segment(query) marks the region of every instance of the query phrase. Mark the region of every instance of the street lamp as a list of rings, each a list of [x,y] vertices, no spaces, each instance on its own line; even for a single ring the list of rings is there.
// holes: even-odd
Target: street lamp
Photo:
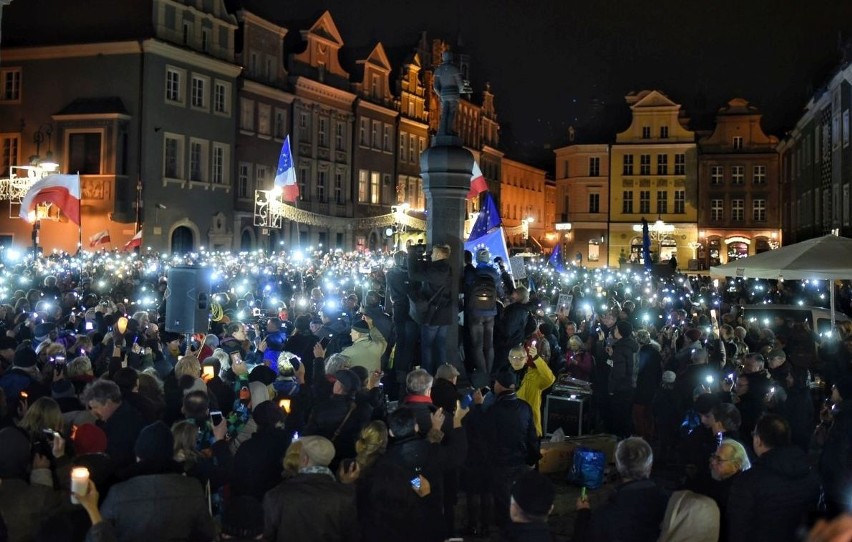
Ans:
[[[529,239],[529,225],[535,221],[534,217],[530,216],[521,220],[523,229],[522,233],[525,240]]]

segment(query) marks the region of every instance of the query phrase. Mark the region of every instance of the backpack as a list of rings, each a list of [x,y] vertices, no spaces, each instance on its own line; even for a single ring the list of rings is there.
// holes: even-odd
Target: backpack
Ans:
[[[474,310],[481,311],[495,311],[497,307],[497,290],[494,277],[490,276],[489,274],[477,272],[472,286],[470,290],[470,294],[469,307]]]

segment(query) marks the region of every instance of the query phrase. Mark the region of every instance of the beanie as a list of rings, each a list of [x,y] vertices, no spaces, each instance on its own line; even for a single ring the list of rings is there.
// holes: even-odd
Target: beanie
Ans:
[[[516,480],[512,487],[511,496],[514,501],[525,513],[536,516],[544,516],[548,515],[554,503],[555,495],[554,487],[551,481],[539,472],[533,470],[525,473]]]
[[[362,320],[356,320],[352,325],[351,329],[359,332],[364,334],[369,333],[370,329],[366,321]]]
[[[507,367],[500,371],[499,371],[495,378],[495,381],[505,388],[509,389],[517,386],[517,377],[515,371],[508,367]]]
[[[343,369],[334,373],[335,378],[341,385],[343,387],[346,394],[352,394],[361,390],[361,382],[359,378],[355,373],[348,369]]]
[[[13,360],[13,365],[17,367],[26,368],[35,366],[37,361],[37,355],[31,347],[31,343],[29,341],[25,341],[18,346],[15,352]]]
[[[257,425],[262,428],[265,427],[274,427],[279,423],[283,423],[285,419],[285,416],[281,408],[279,407],[271,401],[264,401],[255,407],[252,411],[252,417]]]
[[[213,349],[217,348],[219,345],[219,337],[214,334],[207,334],[205,340],[205,345],[210,346],[212,350]]]
[[[105,433],[102,429],[91,423],[86,423],[77,427],[72,436],[73,441],[76,454],[79,455],[94,453],[102,453],[106,451],[107,445],[107,438]]]
[[[625,321],[619,321],[615,324],[617,329],[622,338],[628,338],[632,336],[633,330],[633,326],[629,322]]]
[[[490,263],[490,254],[487,248],[481,248],[476,251],[476,263]]]
[[[174,442],[172,434],[167,425],[160,420],[143,428],[137,439],[134,450],[137,457],[143,461],[154,461],[165,462],[171,460],[173,456],[173,452]]]
[[[51,396],[55,399],[75,397],[75,390],[71,382],[65,379],[55,380],[51,387]]]

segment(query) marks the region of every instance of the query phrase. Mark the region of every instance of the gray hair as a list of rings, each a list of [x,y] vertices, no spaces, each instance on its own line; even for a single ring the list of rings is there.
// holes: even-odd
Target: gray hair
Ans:
[[[410,393],[418,395],[425,395],[427,391],[433,384],[433,378],[425,369],[415,369],[406,375],[406,388]]]
[[[332,355],[327,359],[325,361],[325,375],[332,375],[338,371],[343,369],[347,369],[351,367],[351,359],[349,356],[338,353]]]
[[[455,367],[448,363],[443,363],[436,371],[436,378],[448,380],[459,376],[460,374],[458,370]]]
[[[703,364],[708,362],[708,353],[706,349],[702,348],[697,348],[692,351],[691,356],[691,360],[693,364]]]
[[[121,391],[119,387],[115,382],[101,379],[93,382],[86,387],[81,398],[83,405],[88,406],[89,402],[93,401],[104,406],[109,401],[116,403],[121,403],[122,399]]]
[[[528,303],[530,294],[528,289],[524,286],[517,286],[514,291],[519,297],[519,303]]]
[[[641,345],[646,345],[651,343],[651,338],[650,333],[646,330],[639,330],[636,332],[636,336],[637,342]]]
[[[746,451],[741,443],[732,439],[723,439],[719,446],[720,449],[725,446],[730,447],[733,453],[730,459],[738,466],[739,470],[744,471],[750,469],[751,465]]]
[[[651,447],[645,440],[640,437],[630,437],[619,442],[617,446],[615,454],[616,468],[621,477],[626,480],[642,480],[650,477],[653,461],[653,452]]]

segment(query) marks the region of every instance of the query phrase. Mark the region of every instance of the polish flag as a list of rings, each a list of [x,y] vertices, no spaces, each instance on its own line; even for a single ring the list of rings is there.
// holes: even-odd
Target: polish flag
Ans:
[[[140,247],[142,240],[142,231],[141,229],[123,246],[124,250],[127,250]]]
[[[471,181],[470,190],[467,195],[467,199],[472,199],[481,193],[488,190],[487,182],[477,162],[474,159],[471,174]]]
[[[299,188],[296,177],[296,170],[292,155],[289,137],[289,134],[284,141],[280,155],[273,186],[275,190],[280,190],[282,194],[282,201],[295,202],[299,196]]]
[[[89,239],[90,243],[89,244],[90,248],[93,248],[101,244],[107,244],[111,242],[110,235],[108,230],[104,230],[93,235]]]
[[[55,205],[75,224],[80,225],[80,212],[81,192],[79,175],[70,175],[54,174],[45,177],[34,183],[22,200],[20,208],[20,218],[28,219],[29,214],[39,203],[51,203]]]

